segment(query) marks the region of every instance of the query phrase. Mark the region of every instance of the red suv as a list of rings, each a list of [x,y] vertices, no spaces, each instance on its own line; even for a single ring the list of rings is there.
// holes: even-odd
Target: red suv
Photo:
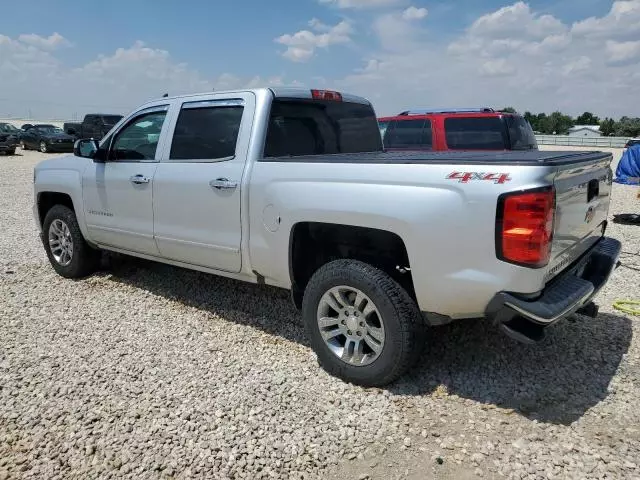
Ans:
[[[379,124],[385,150],[432,150],[437,151],[460,150],[538,150],[536,138],[528,121],[518,114],[501,112],[488,108],[479,108],[475,109],[421,110],[403,112],[396,116],[379,118]]]

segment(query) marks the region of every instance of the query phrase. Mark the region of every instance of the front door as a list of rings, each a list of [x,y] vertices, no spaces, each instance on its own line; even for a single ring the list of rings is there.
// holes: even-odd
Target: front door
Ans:
[[[83,201],[88,232],[90,239],[99,244],[150,255],[157,255],[158,251],[153,235],[153,182],[161,152],[158,146],[168,107],[160,106],[144,110],[133,115],[113,137],[104,141],[101,147],[107,150],[107,160],[103,163],[92,163],[85,171],[83,177]]]
[[[154,181],[154,233],[160,253],[163,257],[191,264],[229,272],[239,272],[241,268],[241,183],[247,156],[255,101],[253,94],[243,93],[227,98],[212,96],[190,98],[187,102],[175,107],[181,109],[177,117],[171,142],[158,166]]]

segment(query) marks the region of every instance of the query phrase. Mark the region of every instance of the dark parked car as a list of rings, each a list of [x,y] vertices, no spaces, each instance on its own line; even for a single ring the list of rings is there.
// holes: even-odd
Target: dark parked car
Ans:
[[[21,135],[20,142],[21,148],[25,150],[32,148],[37,149],[44,153],[51,152],[72,152],[74,145],[74,137],[65,133],[61,128],[48,124],[35,124]]]
[[[93,138],[94,140],[101,140],[122,117],[122,115],[104,114],[86,114],[82,123],[64,123],[63,130],[68,134],[73,136],[77,139]]]
[[[11,124],[5,123],[0,123],[0,151],[8,155],[13,155],[19,142],[19,130]]]

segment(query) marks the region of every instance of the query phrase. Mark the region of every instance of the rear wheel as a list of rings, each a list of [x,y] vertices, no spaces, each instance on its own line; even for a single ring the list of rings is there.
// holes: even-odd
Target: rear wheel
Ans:
[[[21,139],[20,143],[20,147],[22,150],[26,150],[28,149],[26,144],[23,139],[22,141]]]
[[[352,260],[337,260],[322,267],[313,275],[306,289],[303,302],[303,315],[306,332],[320,364],[329,373],[349,382],[364,386],[384,386],[394,381],[408,370],[418,359],[422,351],[425,339],[426,327],[415,302],[403,288],[387,274],[363,262]]]
[[[66,278],[81,278],[94,272],[97,267],[100,257],[100,252],[87,244],[80,230],[75,213],[68,207],[61,205],[55,205],[47,212],[43,225],[43,243],[50,262],[56,272]]]
[[[7,155],[15,155],[16,149],[14,148],[11,149],[6,151]]]

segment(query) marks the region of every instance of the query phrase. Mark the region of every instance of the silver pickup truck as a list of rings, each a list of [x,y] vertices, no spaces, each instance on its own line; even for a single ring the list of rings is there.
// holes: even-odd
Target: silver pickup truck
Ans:
[[[594,317],[598,310],[591,301],[616,266],[621,244],[605,235],[612,183],[611,154],[596,152],[577,153],[532,151],[384,153],[373,107],[366,99],[330,91],[279,88],[221,92],[157,99],[124,117],[101,141],[78,140],[73,155],[42,161],[34,170],[34,213],[50,263],[62,277],[85,277],[97,268],[100,250],[113,251],[245,281],[290,289],[294,304],[301,309],[306,332],[319,361],[327,371],[347,381],[366,386],[380,386],[394,381],[417,360],[434,326],[465,318],[491,322],[517,341],[539,342],[547,326],[578,311]]]

